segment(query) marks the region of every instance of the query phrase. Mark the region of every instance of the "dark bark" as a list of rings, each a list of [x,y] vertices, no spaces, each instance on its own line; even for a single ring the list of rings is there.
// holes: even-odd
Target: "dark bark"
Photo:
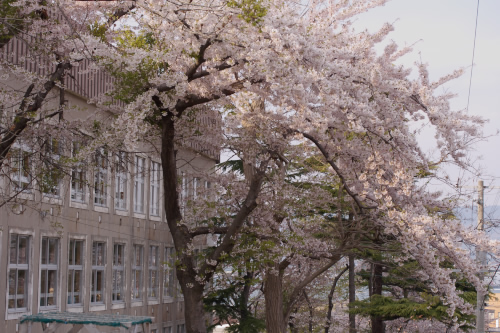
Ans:
[[[351,267],[349,266],[348,266],[338,274],[335,278],[328,296],[328,307],[326,319],[325,329],[325,333],[328,333],[331,326],[331,321],[333,306],[333,297],[338,281],[343,274]]]
[[[288,301],[285,307],[285,314],[284,318],[289,318],[292,309],[298,300],[300,295],[305,287],[315,279],[319,276],[325,272],[334,265],[341,259],[341,255],[336,255],[328,261],[324,266],[322,266],[308,276],[298,284],[296,286],[292,291],[289,296]]]
[[[247,272],[245,276],[244,277],[244,287],[241,295],[240,312],[240,317],[242,321],[243,321],[249,317],[250,313],[248,309],[248,304],[249,300],[252,281],[254,277],[254,272]]]
[[[203,280],[198,281],[194,278],[199,274],[195,270],[193,256],[188,254],[187,247],[191,242],[194,236],[204,234],[200,228],[191,234],[187,226],[179,223],[182,219],[179,197],[177,190],[177,177],[176,154],[174,141],[175,135],[174,117],[173,113],[167,110],[166,114],[162,118],[161,158],[162,164],[164,194],[164,206],[168,225],[173,238],[179,264],[176,272],[184,297],[186,328],[186,333],[205,333],[207,328],[203,303],[203,292],[205,283],[210,281],[223,253],[230,254],[235,245],[235,240],[245,221],[257,205],[257,199],[265,172],[267,163],[263,162],[260,169],[252,180],[246,197],[239,210],[229,224],[220,245],[216,247],[209,258],[211,262],[215,261],[216,265],[209,266],[205,260],[202,264],[198,272],[204,272]],[[161,104],[158,98],[152,98],[159,108]],[[176,116],[181,116],[183,112],[178,112]]]
[[[354,255],[350,254],[352,255],[349,255],[349,307],[351,307],[352,303],[355,302],[356,298],[355,293],[356,289],[355,282],[355,264]],[[349,313],[349,333],[355,333],[356,331],[356,315],[353,313]]]
[[[308,329],[310,333],[314,332],[313,331],[313,315],[314,315],[312,303],[310,301],[305,290],[303,290],[303,294],[305,299],[308,306],[309,312],[309,318]]]
[[[286,323],[284,317],[282,285],[282,275],[279,266],[276,262],[275,264],[271,264],[266,273],[264,284],[266,323],[266,333],[287,333]]]
[[[372,295],[382,295],[382,289],[383,283],[382,279],[383,267],[380,263],[373,263],[372,270],[372,276],[371,280],[372,288]],[[381,317],[371,316],[372,333],[385,333],[385,326],[383,321]]]

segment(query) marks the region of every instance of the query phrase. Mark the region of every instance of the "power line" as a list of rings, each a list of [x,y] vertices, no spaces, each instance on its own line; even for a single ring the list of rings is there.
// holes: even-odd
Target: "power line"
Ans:
[[[475,30],[473,47],[473,51],[471,67],[471,71],[469,85],[468,97],[467,106],[467,112],[469,108],[470,96],[471,90],[471,86],[473,71],[474,62],[475,54],[476,39],[477,33],[478,16],[479,6],[479,0],[478,0],[477,5],[476,17]]]

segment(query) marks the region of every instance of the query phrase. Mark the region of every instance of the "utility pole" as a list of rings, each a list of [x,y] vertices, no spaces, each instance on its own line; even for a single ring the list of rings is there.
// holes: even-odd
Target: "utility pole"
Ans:
[[[484,306],[484,295],[478,292],[477,295],[476,318],[476,333],[485,333]],[[478,231],[484,231],[484,185],[482,179],[478,183],[478,228],[477,226]],[[485,252],[476,249],[476,259],[481,268],[479,274],[479,278],[481,282],[483,279],[483,271],[482,266],[486,265],[486,256]]]

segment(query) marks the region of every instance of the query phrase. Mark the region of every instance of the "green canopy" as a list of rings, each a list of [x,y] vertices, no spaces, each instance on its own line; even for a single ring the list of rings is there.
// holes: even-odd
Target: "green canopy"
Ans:
[[[81,325],[91,324],[99,326],[108,326],[129,328],[133,326],[148,323],[152,323],[152,317],[140,316],[117,315],[111,314],[78,313],[68,312],[47,312],[34,315],[23,316],[20,321],[21,324],[27,322],[53,323],[68,324],[83,324]]]

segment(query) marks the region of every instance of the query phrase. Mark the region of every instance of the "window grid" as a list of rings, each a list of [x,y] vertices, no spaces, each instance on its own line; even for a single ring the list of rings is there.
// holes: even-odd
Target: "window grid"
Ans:
[[[144,196],[145,166],[145,158],[140,157],[136,155],[135,162],[135,167],[134,190],[134,212],[139,213],[144,213]]]
[[[159,200],[160,192],[160,164],[155,162],[151,162],[150,183],[150,214],[154,216],[160,216],[160,208],[159,210],[160,204]]]
[[[159,247],[155,245],[151,245],[149,253],[148,282],[148,298],[153,299],[158,299],[159,295],[158,296],[159,282]]]
[[[52,237],[42,237],[41,259],[40,268],[40,308],[55,308],[57,305],[57,296],[58,288],[57,284],[58,278],[59,244],[59,239]]]
[[[181,172],[181,209],[183,216],[185,212],[185,208],[187,204],[188,194],[188,190],[187,177],[185,172]]]
[[[133,245],[132,264],[132,300],[139,301],[137,300],[142,300],[143,278],[143,245]]]
[[[178,325],[177,326],[177,333],[185,333],[185,324],[180,324]]]
[[[11,178],[14,184],[14,188],[19,191],[20,190],[29,193],[31,189],[31,185],[32,179],[30,169],[30,153],[24,150],[16,148],[17,149],[11,149]]]
[[[105,247],[106,243],[104,242],[94,241],[92,249],[92,269],[91,292],[91,303],[96,304],[104,304],[104,289],[105,267]]]
[[[115,208],[121,210],[127,210],[127,180],[128,182],[127,175],[127,156],[125,152],[117,152],[115,163],[116,163],[115,182]]]
[[[61,151],[62,151],[60,142],[54,138],[50,138],[44,142],[45,148],[45,155],[43,159],[43,172],[41,177],[40,186],[40,190],[44,195],[56,197],[60,197],[61,191],[61,182],[63,177],[63,173],[61,169],[58,165],[60,159]]]
[[[112,296],[112,302],[124,302],[124,291],[125,275],[124,277],[125,271],[124,263],[125,257],[124,259],[125,251],[124,253],[125,245],[123,244],[115,243],[113,251],[113,264],[112,281],[113,285]]]
[[[83,275],[83,262],[84,241],[82,240],[70,239],[69,245],[68,266],[68,305],[82,305],[83,303],[82,295]]]
[[[84,163],[79,162],[72,168],[71,177],[71,199],[72,201],[84,203],[86,198],[85,199],[86,193],[85,194],[86,173]],[[76,142],[73,142],[72,149],[72,156],[74,159],[77,155],[80,148],[80,143]]]
[[[94,183],[94,204],[98,206],[107,206],[107,177],[108,173],[107,166],[107,152],[103,149],[105,148],[101,148],[96,151],[95,158]]]
[[[28,310],[28,281],[30,273],[29,268],[29,257],[31,236],[12,234],[10,236],[8,275],[8,312],[23,312]]]
[[[174,255],[174,247],[164,247],[164,263],[163,286],[163,298],[170,297],[174,297],[174,282],[175,278]]]

